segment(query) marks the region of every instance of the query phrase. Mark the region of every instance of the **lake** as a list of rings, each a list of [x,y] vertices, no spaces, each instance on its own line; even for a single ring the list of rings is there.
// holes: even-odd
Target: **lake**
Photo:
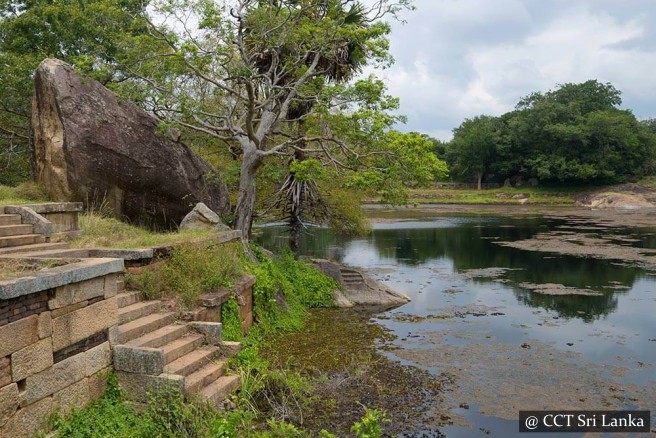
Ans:
[[[400,217],[375,224],[371,234],[363,238],[341,238],[322,228],[309,228],[302,242],[302,253],[314,257],[331,256],[348,265],[364,268],[370,275],[408,294],[413,302],[376,316],[374,320],[395,335],[393,340],[380,343],[380,349],[392,360],[426,370],[437,376],[452,376],[455,382],[447,397],[451,420],[438,429],[447,437],[476,436],[519,436],[517,421],[519,409],[652,409],[656,409],[656,278],[653,272],[616,260],[516,249],[502,244],[556,233],[605,239],[615,245],[654,249],[654,228],[605,228],[570,218],[479,216],[441,216],[429,213],[408,219]],[[272,250],[287,244],[283,228],[264,227],[257,241]]]

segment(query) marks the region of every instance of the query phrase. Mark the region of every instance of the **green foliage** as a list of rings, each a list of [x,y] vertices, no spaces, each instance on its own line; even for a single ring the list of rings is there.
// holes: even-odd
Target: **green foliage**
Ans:
[[[0,205],[16,205],[43,202],[47,202],[48,198],[43,188],[32,182],[25,182],[13,187],[0,185]]]
[[[230,285],[242,272],[241,256],[242,252],[241,245],[237,243],[207,246],[208,245],[182,244],[174,248],[170,257],[163,264],[139,274],[133,274],[128,277],[128,282],[144,292],[148,298],[157,298],[163,296],[175,296],[186,306],[190,307],[194,306],[199,295],[215,288]]]
[[[565,84],[544,94],[534,93],[520,100],[515,111],[503,115],[496,119],[485,116],[466,121],[454,131],[454,138],[449,147],[449,163],[459,176],[494,174],[499,182],[511,176],[535,177],[547,183],[568,184],[602,184],[636,180],[656,171],[656,137],[649,121],[640,123],[630,111],[620,110],[621,92],[611,85],[590,80],[579,84]]]
[[[232,296],[228,301],[221,305],[221,311],[222,333],[222,339],[229,341],[242,341],[241,320],[237,300]]]
[[[368,234],[371,230],[371,226],[362,209],[362,195],[357,191],[331,187],[330,185],[326,184],[322,186],[324,195],[324,199],[328,206],[330,212],[329,221],[330,228],[339,234],[349,236],[359,236]]]
[[[380,143],[377,151],[365,159],[369,165],[363,170],[350,173],[346,187],[378,192],[384,202],[392,204],[403,204],[407,202],[407,188],[428,186],[438,179],[442,179],[448,175],[447,165],[432,152],[434,146],[431,140],[425,136],[417,133],[403,133],[391,130],[379,133],[378,138]]]
[[[474,176],[478,183],[489,171],[494,162],[497,148],[501,140],[500,127],[497,119],[489,116],[478,116],[472,119],[465,120],[458,128],[454,129],[454,137],[448,146],[449,167],[453,174],[466,178]]]
[[[185,403],[182,394],[174,387],[166,387],[150,394],[146,411],[136,413],[132,404],[126,402],[114,376],[112,374],[104,397],[82,410],[74,412],[64,419],[57,419],[58,436],[65,438],[149,438],[153,437],[172,438],[236,438],[247,437],[260,438],[305,437],[310,436],[302,427],[301,415],[314,400],[312,382],[298,371],[274,369],[259,355],[259,347],[272,335],[282,330],[290,330],[301,326],[307,307],[332,305],[332,290],[338,285],[305,263],[296,261],[289,253],[271,260],[259,248],[253,248],[258,260],[246,262],[248,269],[257,274],[255,308],[258,321],[247,338],[242,340],[237,305],[234,299],[223,306],[224,338],[240,339],[243,344],[242,351],[231,362],[231,366],[241,374],[242,386],[240,393],[235,399],[236,409],[226,412],[219,412],[207,405]],[[353,432],[359,437],[379,437],[385,417],[381,411],[367,410],[362,420],[354,425]],[[191,251],[187,247],[177,256],[178,263],[190,264]],[[324,429],[319,436],[326,438],[336,437]]]
[[[383,431],[382,423],[388,422],[389,420],[386,413],[381,410],[367,408],[364,416],[360,421],[355,423],[351,429],[351,431],[355,434],[357,438],[378,438],[382,437]]]

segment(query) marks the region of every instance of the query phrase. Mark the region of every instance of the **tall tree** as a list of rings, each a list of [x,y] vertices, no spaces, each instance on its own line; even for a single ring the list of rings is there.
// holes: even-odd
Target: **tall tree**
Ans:
[[[474,177],[477,182],[478,189],[482,189],[482,180],[490,170],[495,160],[497,146],[500,141],[499,120],[494,117],[482,115],[471,119],[467,119],[457,128],[453,130],[454,136],[448,147],[449,162],[452,172],[465,177]]]
[[[174,125],[204,133],[217,139],[236,142],[240,148],[241,166],[235,225],[247,239],[250,235],[256,197],[255,176],[265,161],[274,157],[288,160],[298,152],[316,157],[324,166],[347,173],[364,165],[385,180],[390,168],[403,161],[394,158],[399,148],[381,141],[398,118],[388,112],[398,105],[397,101],[386,96],[384,86],[374,78],[364,79],[352,84],[331,83],[328,79],[335,71],[337,63],[325,61],[344,57],[344,49],[352,44],[366,47],[369,63],[390,63],[387,38],[391,27],[380,19],[410,6],[407,0],[392,1],[382,0],[362,12],[366,26],[349,25],[328,15],[320,19],[316,17],[317,6],[326,2],[318,0],[296,1],[274,1],[234,0],[220,5],[208,0],[185,1],[169,0],[155,3],[158,14],[165,15],[164,24],[158,24],[147,16],[153,35],[169,47],[138,62],[149,49],[147,38],[134,43],[137,52],[131,71],[140,76],[151,94],[148,99],[154,113]],[[419,161],[421,169],[440,169],[438,159]],[[292,118],[292,109],[312,102],[310,111]],[[306,122],[304,133],[289,127],[299,116]],[[346,9],[355,1],[343,0],[339,4]],[[176,75],[161,75],[162,71],[174,71]],[[406,167],[407,172],[418,172]]]

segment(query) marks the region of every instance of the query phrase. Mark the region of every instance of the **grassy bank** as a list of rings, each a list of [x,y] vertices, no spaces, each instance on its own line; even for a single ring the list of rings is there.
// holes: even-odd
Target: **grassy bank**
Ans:
[[[520,204],[524,203],[550,205],[566,205],[575,203],[573,197],[583,189],[570,187],[562,188],[526,187],[516,188],[504,188],[480,190],[470,189],[413,189],[409,191],[408,204],[496,204],[507,205]],[[372,201],[379,202],[378,198]]]
[[[129,281],[157,293],[160,297],[177,299],[190,305],[198,294],[209,288],[229,284],[245,272],[258,277],[254,287],[254,315],[257,322],[245,339],[241,335],[241,325],[236,301],[233,297],[222,309],[223,339],[242,341],[242,350],[230,363],[231,369],[242,376],[242,389],[231,401],[234,408],[226,413],[202,404],[186,404],[178,393],[165,391],[152,396],[145,411],[139,414],[134,405],[125,400],[114,378],[110,376],[108,389],[104,397],[86,408],[54,421],[60,437],[87,438],[214,437],[229,438],[246,437],[265,438],[318,436],[303,430],[303,423],[291,414],[312,404],[316,382],[299,371],[282,366],[272,366],[259,351],[268,348],[274,337],[299,330],[304,325],[310,308],[333,306],[332,291],[338,286],[334,281],[288,254],[270,258],[257,248],[253,248],[255,259],[248,257],[239,243],[204,248],[193,245],[182,245],[173,250],[172,257],[154,270],[131,277]],[[365,410],[363,419],[353,424],[353,435],[359,437],[381,437],[385,413],[375,410]],[[325,438],[336,436],[324,430],[318,435]]]
[[[35,203],[48,202],[48,198],[43,188],[32,182],[26,182],[14,187],[0,185],[0,206],[13,205],[21,205]]]

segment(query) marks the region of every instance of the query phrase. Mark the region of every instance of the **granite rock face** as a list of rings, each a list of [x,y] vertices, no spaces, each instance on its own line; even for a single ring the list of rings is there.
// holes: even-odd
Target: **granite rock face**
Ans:
[[[132,103],[122,100],[98,82],[74,72],[72,67],[56,59],[47,59],[41,63],[36,72],[32,124],[38,181],[46,187],[53,198],[64,201],[102,202],[109,206],[117,216],[126,217],[134,222],[168,228],[177,226],[189,210],[201,201],[218,213],[228,212],[230,208],[229,196],[225,185],[210,165],[183,144],[158,133],[158,120]]]

